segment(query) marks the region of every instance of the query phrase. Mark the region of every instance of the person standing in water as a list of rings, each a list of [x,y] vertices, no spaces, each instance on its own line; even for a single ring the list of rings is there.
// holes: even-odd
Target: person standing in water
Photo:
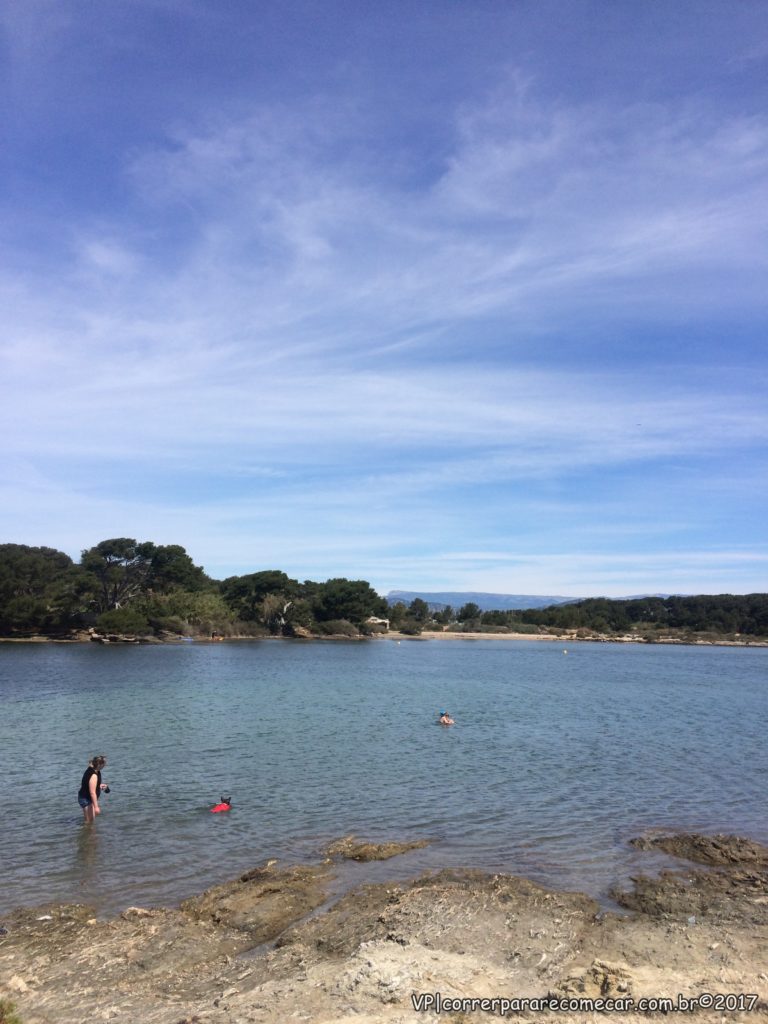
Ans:
[[[95,755],[90,762],[82,778],[80,789],[78,793],[78,802],[83,810],[85,822],[93,822],[96,815],[100,814],[99,797],[104,790],[108,791],[108,786],[101,781],[101,770],[106,764],[106,757],[102,755]]]

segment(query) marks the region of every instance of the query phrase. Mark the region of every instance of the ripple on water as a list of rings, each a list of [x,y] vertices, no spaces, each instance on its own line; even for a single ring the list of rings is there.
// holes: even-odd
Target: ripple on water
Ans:
[[[601,894],[652,855],[628,848],[626,840],[650,827],[743,832],[766,842],[765,796],[768,760],[762,733],[768,707],[766,650],[579,645],[566,660],[557,647],[523,642],[460,644],[448,641],[417,644],[263,644],[137,648],[0,646],[0,743],[8,792],[29,791],[29,751],[35,751],[35,777],[43,780],[4,822],[4,906],[50,899],[90,900],[105,910],[136,902],[159,903],[177,900],[267,858],[315,860],[329,840],[350,832],[375,840],[432,837],[433,845],[379,866],[345,868],[345,877],[400,877],[445,866],[473,866],[524,874],[546,884]],[[97,748],[108,752],[111,793],[95,829],[83,830],[75,796],[85,761]],[[450,730],[433,728],[436,711],[447,705],[458,723]],[[210,815],[208,808],[223,794],[234,796],[230,815]]]

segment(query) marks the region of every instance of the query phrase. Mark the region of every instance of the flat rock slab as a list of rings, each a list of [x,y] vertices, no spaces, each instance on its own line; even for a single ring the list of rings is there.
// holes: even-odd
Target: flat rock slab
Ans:
[[[232,881],[208,889],[201,895],[188,899],[181,904],[181,910],[187,915],[245,933],[251,946],[258,945],[274,940],[285,928],[308,914],[323,903],[327,896],[327,887],[333,876],[329,864],[298,866],[276,869],[273,862],[267,862],[264,866],[255,868]]]

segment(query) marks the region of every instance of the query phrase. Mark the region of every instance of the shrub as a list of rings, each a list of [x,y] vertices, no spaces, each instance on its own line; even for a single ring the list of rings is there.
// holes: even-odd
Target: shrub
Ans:
[[[379,635],[387,633],[388,631],[387,627],[379,623],[365,622],[361,624],[360,631],[363,635]]]
[[[352,637],[356,637],[360,635],[359,630],[350,621],[343,619],[331,620],[318,623],[318,630],[323,635],[342,635]]]
[[[149,624],[144,615],[131,608],[120,608],[103,613],[96,619],[96,625],[100,631],[109,633],[146,634],[151,632]]]
[[[20,1017],[16,1014],[14,1004],[9,1000],[0,997],[0,1024],[22,1024]]]
[[[189,624],[185,622],[177,616],[164,616],[160,617],[153,617],[149,619],[149,623],[154,631],[165,631],[181,635],[187,635],[189,631]]]
[[[420,635],[423,627],[421,622],[411,619],[406,619],[401,623],[399,632],[404,635],[413,636]]]

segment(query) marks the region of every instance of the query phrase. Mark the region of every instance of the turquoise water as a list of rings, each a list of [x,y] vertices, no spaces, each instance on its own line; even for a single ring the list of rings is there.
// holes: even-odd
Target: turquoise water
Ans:
[[[432,846],[382,864],[346,869],[358,878],[409,877],[426,868],[457,864],[524,874],[547,884],[603,895],[650,857],[627,848],[627,839],[649,828],[737,831],[767,841],[768,747],[768,650],[590,644],[563,645],[537,642],[469,641],[395,642],[389,639],[363,643],[271,642],[139,647],[0,645],[0,763],[6,798],[0,848],[3,876],[0,909],[54,899],[93,902],[101,909],[174,902],[269,858],[313,860],[330,839],[352,832],[374,840],[430,837]],[[95,828],[85,829],[75,795],[89,755],[98,751],[110,758],[104,777],[112,787]],[[220,816],[208,813],[221,794],[233,796],[233,811]],[[444,707],[458,722],[448,730],[433,723]]]

